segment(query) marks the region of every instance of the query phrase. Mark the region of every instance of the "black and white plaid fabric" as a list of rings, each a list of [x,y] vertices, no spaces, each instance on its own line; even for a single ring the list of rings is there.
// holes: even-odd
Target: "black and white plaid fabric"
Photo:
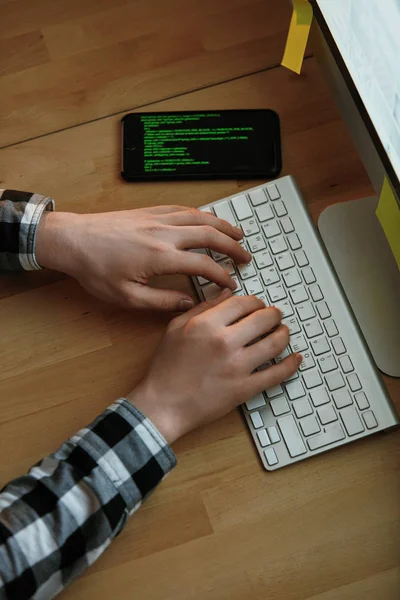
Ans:
[[[54,210],[54,203],[52,199],[36,194],[11,190],[0,190],[0,271],[37,270],[41,268],[38,264],[35,257],[35,244],[37,225],[44,210]]]
[[[89,426],[83,429],[60,447],[58,451],[42,460],[25,475],[9,483],[0,493],[0,598],[14,600],[48,600],[61,592],[68,583],[79,575],[99,557],[154,488],[176,464],[175,456],[157,429],[128,401],[121,399],[112,405]]]

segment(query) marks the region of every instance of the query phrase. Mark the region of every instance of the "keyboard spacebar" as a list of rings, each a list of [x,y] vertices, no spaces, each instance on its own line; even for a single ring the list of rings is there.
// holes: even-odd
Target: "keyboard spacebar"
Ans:
[[[288,415],[277,420],[277,422],[291,457],[295,457],[302,454],[306,453],[306,448],[301,437],[295,421],[292,415]]]
[[[309,439],[308,440],[308,444],[311,450],[315,450],[325,446],[341,440],[345,438],[345,435],[341,426],[339,423],[337,423],[330,425],[326,425],[324,428],[324,432],[317,435]]]

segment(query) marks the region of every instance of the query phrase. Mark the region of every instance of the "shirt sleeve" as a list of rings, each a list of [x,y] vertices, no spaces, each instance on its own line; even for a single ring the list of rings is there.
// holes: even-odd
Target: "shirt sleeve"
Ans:
[[[54,201],[50,198],[34,193],[0,189],[0,271],[38,270],[42,269],[35,259],[35,244],[37,227],[44,210],[54,210]]]
[[[90,425],[80,431],[61,446],[58,451],[42,460],[25,475],[9,483],[0,493],[0,599],[23,600],[31,598],[47,600],[61,592],[68,583],[82,573],[103,553],[114,537],[120,533],[129,518],[157,485],[176,464],[176,458],[163,437],[147,418],[128,401],[121,399],[112,405]]]

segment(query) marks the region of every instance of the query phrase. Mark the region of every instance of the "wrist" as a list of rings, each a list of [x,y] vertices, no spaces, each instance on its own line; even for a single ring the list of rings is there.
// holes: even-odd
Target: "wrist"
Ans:
[[[166,408],[165,397],[161,403],[159,396],[151,391],[145,384],[142,384],[125,397],[126,399],[134,405],[143,415],[147,417],[165,439],[169,445],[175,442],[182,434],[179,428],[179,420],[174,418],[170,411]]]
[[[36,260],[41,267],[63,272],[71,275],[78,260],[78,227],[80,222],[81,216],[73,213],[53,212],[44,212],[38,225],[36,236],[35,253]]]

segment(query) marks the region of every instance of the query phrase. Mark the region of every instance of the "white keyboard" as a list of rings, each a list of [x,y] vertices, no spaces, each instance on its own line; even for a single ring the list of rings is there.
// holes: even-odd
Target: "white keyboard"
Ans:
[[[238,267],[226,256],[214,251],[202,250],[227,269],[238,284],[236,295],[256,295],[268,305],[278,306],[283,314],[283,321],[290,329],[290,346],[275,361],[281,360],[292,351],[300,352],[304,358],[297,373],[283,383],[252,398],[242,406],[245,417],[263,464],[267,470],[273,470],[382,430],[387,430],[398,425],[399,419],[381,382],[357,325],[293,178],[285,177],[213,203],[201,208],[243,229],[244,237],[242,243],[253,255],[252,263]],[[193,281],[201,299],[210,299],[219,294],[221,288],[201,277],[194,277]],[[259,368],[269,368],[271,362]]]

